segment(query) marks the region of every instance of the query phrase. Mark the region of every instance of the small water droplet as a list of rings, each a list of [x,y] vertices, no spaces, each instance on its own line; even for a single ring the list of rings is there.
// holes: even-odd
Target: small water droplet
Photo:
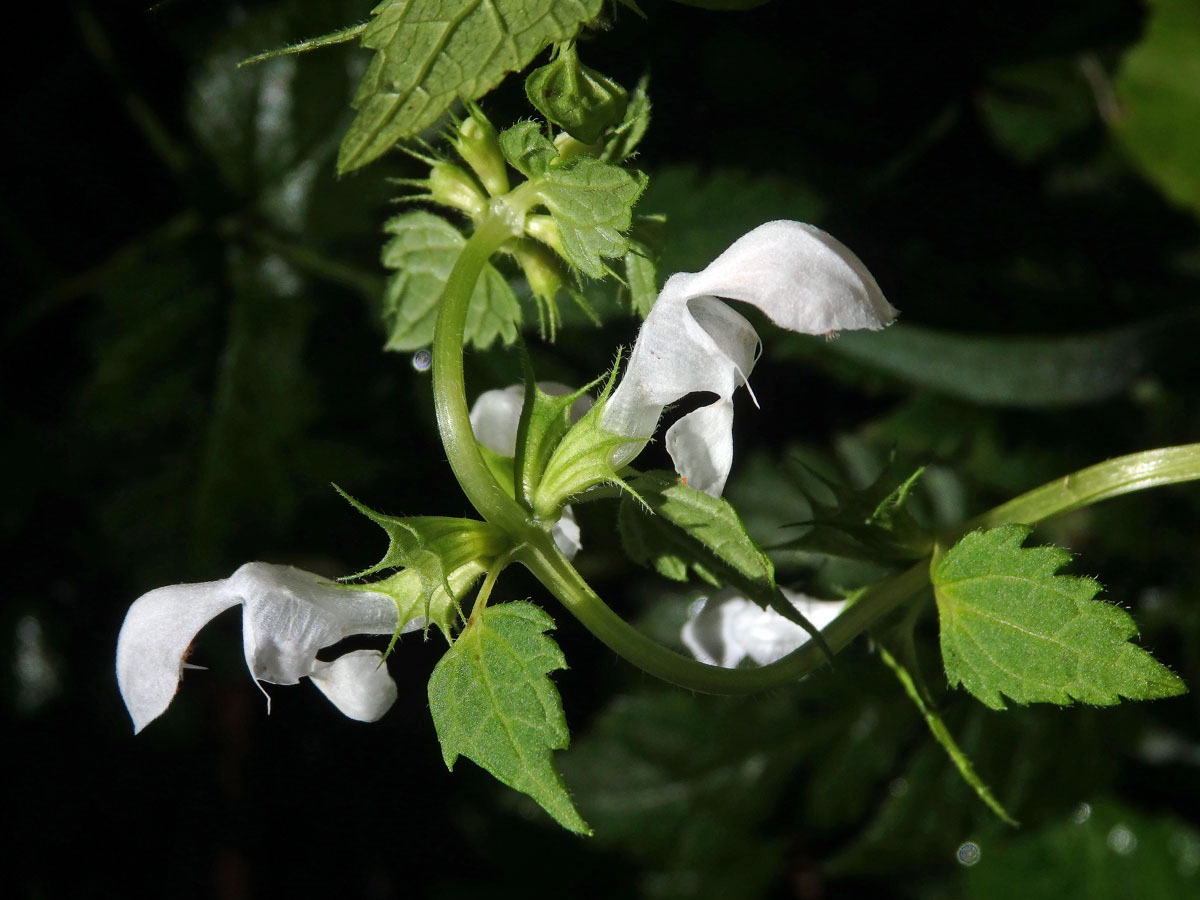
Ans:
[[[1131,854],[1137,848],[1137,839],[1133,832],[1126,826],[1121,823],[1113,827],[1108,834],[1107,841],[1108,846],[1113,852],[1123,856]]]
[[[1092,810],[1091,805],[1085,802],[1080,802],[1071,815],[1071,820],[1076,824],[1082,824],[1087,822],[1091,818]]]
[[[979,845],[972,841],[968,841],[961,844],[956,853],[957,861],[962,865],[969,867],[978,863],[981,857],[981,849]]]
[[[432,364],[432,355],[428,349],[422,349],[413,354],[412,361],[412,367],[418,372],[424,373],[430,369]]]

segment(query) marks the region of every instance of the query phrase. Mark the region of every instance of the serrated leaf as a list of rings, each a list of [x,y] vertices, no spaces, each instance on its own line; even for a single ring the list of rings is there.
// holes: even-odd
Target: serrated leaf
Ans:
[[[383,313],[388,332],[387,349],[409,351],[431,344],[443,288],[465,242],[463,236],[443,218],[425,211],[413,211],[393,218],[385,224],[385,230],[393,236],[383,248],[382,263],[396,272],[388,280],[384,298]],[[479,349],[487,349],[498,339],[507,345],[516,339],[521,316],[520,306],[507,280],[488,262],[474,289],[468,309],[465,338]]]
[[[833,498],[826,502],[813,491],[806,491],[812,511],[811,519],[793,524],[808,526],[807,532],[779,546],[789,548],[872,562],[899,562],[918,559],[928,554],[932,539],[916,522],[905,506],[925,467],[917,469],[903,480],[898,480],[894,458],[872,483],[858,490],[822,478],[814,472],[809,472]]]
[[[417,616],[425,616],[428,623],[436,624],[449,637],[452,624],[459,613],[458,601],[510,542],[500,529],[483,521],[446,517],[398,517],[385,515],[369,508],[339,489],[345,499],[384,530],[390,540],[388,550],[379,562],[349,578],[361,579],[388,569],[402,567],[402,571],[382,580],[348,587],[389,594],[396,600],[399,612],[398,630]]]
[[[813,729],[795,727],[799,716],[792,691],[776,691],[743,698],[695,696],[678,691],[654,690],[618,697],[599,713],[587,734],[577,741],[562,763],[582,810],[597,829],[596,840],[644,860],[652,869],[656,897],[718,897],[722,900],[756,900],[779,878],[783,850],[767,822],[813,739]]]
[[[528,178],[537,177],[545,173],[551,164],[557,160],[558,154],[553,144],[543,131],[541,125],[533,121],[522,121],[501,132],[498,140],[501,152],[511,165]]]
[[[583,23],[598,15],[602,0],[386,0],[373,9],[373,18],[362,35],[362,46],[377,51],[353,99],[358,114],[342,141],[337,164],[343,174],[375,160],[400,140],[413,136],[436,121],[457,98],[477,99],[499,84],[507,73],[524,69],[545,46],[572,38]]]
[[[603,260],[621,258],[629,251],[629,242],[624,233],[632,224],[632,208],[646,187],[646,178],[641,172],[633,173],[593,158],[579,157],[561,166],[548,168],[537,181],[537,196],[553,216],[558,228],[563,256],[574,266],[590,277],[601,278],[607,273]]]
[[[1159,189],[1174,202],[1200,215],[1200,172],[1195,161],[1200,158],[1200,7],[1192,0],[1155,0],[1145,36],[1124,58],[1114,86],[1121,107],[1113,129],[1134,162]]]
[[[653,568],[665,577],[684,582],[691,573],[714,587],[730,585],[764,608],[770,608],[804,628],[826,650],[824,640],[810,622],[784,598],[776,585],[774,567],[769,557],[748,534],[738,513],[726,500],[689,488],[672,472],[650,471],[629,479],[630,495],[622,497],[618,528],[626,551],[634,561]]]
[[[736,511],[728,501],[687,487],[674,472],[650,471],[630,479],[630,486],[643,503],[628,495],[622,499],[619,522],[625,550],[635,562],[654,568],[674,580],[686,580],[689,570],[715,587],[727,583],[752,590],[761,596],[774,590],[774,568],[771,560],[747,533]]]
[[[622,120],[607,139],[599,158],[608,163],[620,164],[631,157],[648,129],[650,123],[651,105],[647,91],[648,77],[642,76],[630,97]]]
[[[547,675],[566,666],[561,650],[545,632],[555,627],[550,615],[530,603],[518,601],[484,608],[474,613],[451,648],[435,667],[428,685],[430,708],[446,764],[451,770],[460,755],[471,759],[503,783],[530,796],[566,829],[588,835],[591,830],[579,815],[554,764],[551,751],[568,747],[569,733],[557,690]]]
[[[1014,524],[968,534],[933,566],[931,573],[940,619],[943,662],[951,685],[960,684],[988,707],[1004,709],[1003,695],[1023,704],[1045,702],[1067,705],[1076,700],[1097,705],[1115,705],[1121,698],[1150,699],[1176,695],[1187,690],[1181,680],[1129,640],[1137,634],[1133,619],[1121,608],[1092,599],[1101,587],[1092,579],[1054,574],[1070,559],[1070,554],[1056,547],[1021,547],[1032,528]]]
[[[273,58],[248,69],[236,65],[250,53],[281,41],[290,35],[323,28],[363,14],[350,0],[329,3],[276,5],[249,12],[212,44],[187,87],[187,118],[192,131],[217,168],[223,182],[237,194],[242,204],[252,203],[255,215],[247,219],[288,233],[303,234],[307,242],[358,231],[369,217],[363,207],[383,202],[380,183],[349,184],[336,182],[330,165],[337,152],[338,136],[350,121],[348,104],[354,92],[355,69],[348,60],[355,51],[347,47],[300,58]]]

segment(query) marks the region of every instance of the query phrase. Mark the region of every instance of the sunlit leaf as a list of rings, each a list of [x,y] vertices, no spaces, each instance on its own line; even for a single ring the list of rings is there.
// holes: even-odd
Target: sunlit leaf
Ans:
[[[449,651],[436,665],[429,682],[430,708],[446,764],[451,769],[460,755],[470,758],[506,785],[529,795],[566,829],[587,835],[591,830],[579,815],[554,764],[551,751],[567,748],[569,733],[557,690],[547,674],[567,666],[560,650],[544,632],[555,627],[552,619],[535,605],[520,601],[487,607],[472,616]]]
[[[943,661],[951,685],[960,684],[987,706],[1003,710],[1005,695],[1022,704],[1046,702],[1064,705],[1077,701],[1099,705],[1115,705],[1122,698],[1151,699],[1176,695],[1185,691],[1184,683],[1141,648],[1129,642],[1137,633],[1132,617],[1120,607],[1092,599],[1101,587],[1092,579],[1054,574],[1070,559],[1070,554],[1056,547],[1021,547],[1032,529],[1023,525],[1007,525],[967,535],[938,561],[931,572],[939,612]]]
[[[474,100],[498,85],[507,73],[524,69],[545,46],[572,38],[583,24],[598,15],[602,0],[471,0],[465,3],[448,0],[384,0],[372,11],[373,19],[363,33],[361,45],[376,52],[353,100],[358,114],[342,142],[337,167],[343,173],[363,166],[389,150],[399,140],[413,136],[434,123],[458,97]]]

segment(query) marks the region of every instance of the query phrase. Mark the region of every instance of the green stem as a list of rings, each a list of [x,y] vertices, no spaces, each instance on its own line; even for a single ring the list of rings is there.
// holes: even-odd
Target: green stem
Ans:
[[[483,458],[471,427],[465,389],[463,350],[466,319],[472,293],[484,266],[503,243],[518,233],[512,217],[500,209],[485,216],[463,248],[451,271],[442,295],[433,344],[433,385],[436,417],[441,439],[453,472],[471,503],[483,518],[502,528],[519,542],[532,528],[521,508],[498,483]]]
[[[1152,487],[1200,479],[1200,444],[1190,444],[1145,451],[1112,459],[1058,479],[1000,505],[976,517],[954,533],[950,542],[968,531],[1010,523],[1034,524],[1051,517],[1128,493]]]
[[[714,694],[743,694],[778,687],[803,677],[828,661],[826,655],[811,641],[780,661],[758,668],[728,669],[706,665],[664,647],[631,626],[604,603],[543,533],[519,554],[520,559],[582,623],[615,652],[652,675],[686,688]],[[1011,522],[1032,523],[1115,496],[1156,486],[1200,479],[1200,444],[1147,451],[1107,461],[1037,488],[972,520],[961,532]],[[905,571],[871,587],[822,632],[830,648],[837,653],[868,628],[928,586],[930,560],[926,557]]]
[[[752,693],[789,684],[817,669],[829,659],[817,644],[810,641],[782,660],[762,667],[730,669],[709,665],[674,652],[636,629],[607,607],[544,533],[520,552],[518,559],[601,641],[634,665],[663,680],[698,692],[733,695]],[[927,560],[869,590],[821,633],[834,653],[844,648],[865,629],[928,585],[928,565]]]
[[[927,704],[920,687],[908,669],[895,658],[883,644],[879,642],[877,649],[881,659],[899,680],[905,692],[921,714],[933,736],[943,748],[966,782],[971,786],[982,801],[1004,822],[1015,827],[1019,825],[1009,814],[976,772],[970,760],[956,742],[938,713]]]

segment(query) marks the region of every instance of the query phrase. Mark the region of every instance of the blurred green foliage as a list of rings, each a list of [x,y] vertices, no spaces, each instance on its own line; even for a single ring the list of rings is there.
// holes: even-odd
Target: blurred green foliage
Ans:
[[[5,722],[21,754],[9,804],[23,817],[8,881],[16,897],[95,893],[88,875],[36,863],[91,848],[115,860],[105,889],[229,897],[334,890],[359,896],[682,897],[1177,897],[1196,893],[1200,757],[1195,695],[1147,704],[992,712],[944,682],[931,601],[916,623],[921,671],[948,726],[999,799],[1024,825],[1014,832],[990,815],[931,738],[865,640],[795,689],[737,701],[697,697],[645,682],[554,609],[569,669],[555,678],[577,739],[557,757],[594,841],[566,836],[467,770],[448,779],[431,730],[424,685],[442,647],[408,635],[390,660],[402,690],[395,711],[375,727],[342,722],[303,692],[276,690],[270,719],[243,678],[233,629],[195,648],[211,672],[187,674],[189,697],[156,732],[133,742],[110,675],[113,638],[129,600],[158,583],[222,577],[252,557],[299,563],[332,576],[356,570],[380,555],[379,537],[327,486],[332,480],[388,512],[465,515],[433,432],[428,378],[384,347],[379,232],[392,191],[384,177],[423,175],[397,154],[340,181],[333,169],[368,55],[348,45],[235,70],[252,53],[364,19],[362,3],[260,2],[129,10],[89,4],[54,10],[61,77],[14,77],[12,146],[38,176],[14,180],[0,211],[13,302],[5,309],[1,443],[9,477],[0,530],[15,566],[1,621]],[[986,2],[966,10],[871,1],[834,8],[777,2],[729,15],[644,0],[645,21],[621,8],[611,31],[580,43],[588,64],[630,86],[648,69],[654,118],[635,162],[652,175],[636,213],[667,213],[661,273],[699,269],[748,227],[779,216],[815,221],[856,249],[904,316],[892,331],[826,343],[762,329],[766,347],[752,382],[762,410],[742,401],[730,498],[756,540],[771,549],[813,510],[790,476],[795,458],[855,485],[869,484],[889,459],[926,470],[911,501],[921,523],[947,529],[993,503],[1111,455],[1198,439],[1196,315],[1199,286],[1195,9],[1187,0],[1052,5]],[[1047,522],[1036,537],[1065,546],[1138,621],[1141,643],[1192,686],[1200,682],[1199,498],[1194,488],[1144,493]],[[613,505],[583,512],[583,570],[612,605],[670,642],[692,598],[623,558]],[[581,384],[606,370],[637,326],[606,291],[602,330],[566,309],[557,345],[529,342],[538,376]],[[773,554],[778,582],[832,595],[883,570],[787,549]],[[469,354],[467,379],[477,392],[518,380],[515,353]],[[530,115],[517,78],[485,100],[497,124]],[[547,603],[532,583],[503,593]]]

